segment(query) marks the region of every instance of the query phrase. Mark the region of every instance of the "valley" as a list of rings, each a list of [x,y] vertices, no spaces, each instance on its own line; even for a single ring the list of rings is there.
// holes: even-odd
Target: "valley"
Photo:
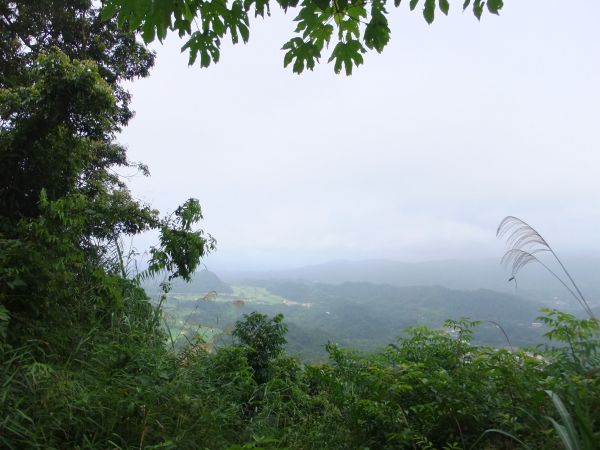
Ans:
[[[174,285],[163,306],[164,321],[173,346],[178,347],[198,338],[216,348],[233,342],[230,334],[236,321],[253,311],[271,315],[282,313],[289,328],[287,349],[291,354],[311,363],[327,359],[325,345],[330,342],[361,351],[372,351],[392,343],[410,327],[425,326],[436,328],[441,326],[445,320],[467,318],[481,322],[475,333],[474,342],[499,347],[534,347],[544,343],[544,328],[536,321],[543,303],[509,294],[486,289],[450,289],[439,286],[396,286],[363,282],[349,282],[338,284],[282,280],[246,280],[244,284],[230,286],[210,272],[202,271],[187,285]]]

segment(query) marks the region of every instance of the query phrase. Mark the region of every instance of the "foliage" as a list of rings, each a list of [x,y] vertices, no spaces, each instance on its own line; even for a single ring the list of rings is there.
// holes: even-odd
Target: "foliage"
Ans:
[[[248,341],[263,342],[284,322],[262,316],[236,324],[236,328],[249,330],[244,343],[220,347],[216,353],[208,353],[199,345],[191,345],[176,353],[166,349],[158,331],[144,327],[148,317],[136,309],[127,311],[123,326],[92,330],[66,362],[54,363],[39,355],[34,343],[2,352],[0,399],[5,416],[0,425],[3,448],[39,447],[124,448],[318,448],[339,449],[354,448],[487,449],[514,448],[519,441],[531,448],[559,449],[560,441],[549,418],[557,412],[546,390],[570,401],[558,412],[562,423],[568,410],[579,438],[586,436],[594,449],[599,437],[600,386],[597,375],[587,378],[553,362],[563,354],[552,348],[536,353],[473,346],[470,341],[475,323],[467,320],[449,321],[443,329],[414,328],[393,345],[374,353],[361,355],[333,344],[327,345],[331,363],[305,366],[277,351],[270,353],[268,377],[256,381],[256,354],[249,351]]]
[[[39,331],[63,319],[66,326],[102,317],[106,317],[123,306],[123,289],[127,282],[116,276],[106,256],[107,245],[123,233],[135,233],[150,228],[155,222],[155,211],[133,200],[127,190],[110,171],[110,166],[126,164],[123,148],[110,142],[115,129],[114,114],[117,110],[110,86],[100,78],[92,62],[71,61],[62,53],[57,51],[47,55],[40,55],[36,62],[26,73],[21,86],[1,89],[0,134],[0,263],[0,301],[11,313],[10,327],[17,327],[8,337],[18,337],[27,328]]]
[[[113,142],[113,137],[118,128],[115,120],[118,110],[111,86],[101,78],[95,64],[90,61],[73,61],[60,51],[38,56],[37,62],[24,72],[23,85],[1,89],[0,132],[0,211],[0,301],[11,314],[9,340],[30,334],[26,328],[39,337],[59,321],[74,330],[85,329],[97,320],[109,320],[122,309],[131,282],[124,279],[123,259],[119,251],[121,237],[156,228],[162,230],[161,244],[173,259],[159,260],[152,266],[173,272],[172,276],[185,276],[214,245],[213,240],[203,240],[201,231],[193,231],[191,226],[201,218],[197,201],[191,200],[175,212],[175,226],[171,219],[159,220],[157,211],[134,200],[126,187],[114,172],[112,167],[128,165],[124,148]],[[60,335],[66,346],[79,338],[76,333],[71,336]]]
[[[2,24],[0,49],[7,63],[0,68],[0,444],[2,448],[154,449],[237,448],[341,449],[356,448],[399,449],[515,448],[515,441],[534,448],[555,449],[561,444],[575,448],[599,448],[600,386],[597,360],[599,341],[596,319],[579,320],[567,314],[549,310],[541,320],[549,327],[547,335],[561,345],[533,351],[476,346],[472,340],[477,322],[466,319],[447,321],[441,329],[416,327],[384,349],[363,354],[328,343],[329,364],[305,365],[284,353],[287,328],[281,315],[249,314],[232,329],[236,342],[209,353],[199,338],[181,349],[168,348],[160,321],[161,309],[152,304],[139,284],[144,275],[129,274],[123,254],[122,239],[148,229],[160,231],[160,243],[153,250],[147,275],[166,272],[168,280],[188,279],[207,251],[214,249],[214,239],[193,227],[202,217],[199,201],[190,200],[167,217],[134,199],[113,169],[130,165],[124,150],[113,138],[130,116],[126,95],[118,82],[144,73],[151,59],[131,34],[116,32],[115,21],[101,23],[90,1],[3,2],[0,6]],[[235,28],[243,38],[247,31],[237,25],[250,6],[216,14],[213,3],[199,18],[214,33]],[[204,3],[136,1],[136,15],[148,5],[165,5],[167,29],[172,24],[169,9]],[[371,26],[367,41],[375,48],[383,46],[388,38]],[[341,66],[357,63],[353,50],[340,49]],[[356,39],[355,25],[344,24],[344,15],[335,24]],[[425,0],[426,16],[432,19],[434,4]],[[146,26],[121,12],[133,28]],[[268,3],[256,3],[254,8],[268,8]],[[321,4],[324,13],[335,6]],[[545,420],[558,412],[560,419]],[[477,14],[484,3],[475,2]]]
[[[264,314],[254,312],[244,316],[243,320],[237,322],[233,331],[232,335],[237,338],[240,344],[245,351],[249,362],[254,371],[255,377],[258,383],[266,382],[269,378],[272,360],[278,356],[283,352],[286,341],[285,335],[287,331],[287,327],[283,322],[283,315],[279,314],[270,319]]]
[[[148,275],[154,275],[163,270],[170,272],[169,281],[180,276],[185,281],[189,281],[191,275],[198,267],[201,256],[216,248],[216,241],[209,235],[206,239],[202,230],[193,230],[192,226],[203,218],[198,200],[189,198],[182,206],[178,207],[174,213],[175,218],[168,217],[160,226],[160,247],[153,247],[150,251],[151,257],[148,270]]]
[[[331,44],[328,62],[334,62],[334,71],[339,74],[343,70],[348,75],[363,62],[363,54],[372,49],[380,54],[389,42],[391,32],[387,19],[389,7],[400,7],[401,0],[388,1],[383,0],[304,0],[276,0],[276,4],[284,11],[297,10],[295,36],[282,46],[285,51],[284,66],[290,65],[296,74],[314,68]],[[180,37],[187,36],[187,40],[181,51],[189,50],[189,64],[194,64],[200,55],[200,67],[206,67],[219,61],[221,42],[228,35],[234,45],[241,41],[245,43],[249,40],[250,15],[263,17],[270,14],[272,3],[268,0],[187,0],[181,1],[153,0],[105,0],[102,15],[107,20],[117,18],[119,25],[128,30],[138,30],[146,43],[165,39],[169,31],[176,31]],[[450,7],[448,0],[410,0],[409,7],[411,11],[421,5],[424,19],[430,24],[434,21],[436,10],[447,15]],[[503,6],[503,0],[464,0],[463,11],[470,7],[479,20],[486,8],[491,14],[498,14]]]
[[[57,48],[19,66],[19,73],[0,89],[0,170],[2,174],[0,188],[0,411],[0,446],[6,448],[123,447],[135,439],[139,447],[150,441],[165,448],[175,445],[170,436],[201,429],[197,435],[222,427],[221,421],[209,423],[196,417],[207,417],[204,409],[228,411],[215,405],[229,399],[217,395],[197,401],[175,395],[184,392],[182,387],[197,383],[198,372],[179,368],[177,356],[165,350],[165,336],[156,319],[160,316],[136,281],[128,278],[120,242],[122,237],[153,228],[163,231],[162,249],[184,248],[167,254],[174,260],[155,263],[156,269],[169,271],[171,277],[184,276],[215,243],[202,240],[203,234],[193,228],[201,216],[198,201],[190,200],[169,217],[159,220],[158,212],[134,199],[113,168],[128,165],[124,149],[113,141],[124,111],[115,96],[116,86],[104,79],[96,61],[72,59]],[[177,409],[187,416],[176,414],[166,421],[171,397],[177,397]],[[243,369],[237,365],[230,379],[238,379]]]
[[[9,88],[21,85],[40,55],[48,53],[58,48],[72,60],[95,61],[101,78],[109,84],[114,92],[117,107],[114,122],[120,126],[125,126],[134,114],[129,107],[130,95],[122,85],[123,81],[147,76],[154,62],[154,55],[137,41],[134,34],[120,29],[116,20],[100,20],[97,3],[90,0],[59,0],[11,1],[3,0],[0,4],[0,59],[3,63],[0,67],[0,88]]]
[[[497,237],[507,237],[508,249],[503,258],[504,263],[512,266],[512,275],[509,281],[516,280],[516,274],[527,265],[533,262],[540,265],[566,288],[571,295],[581,306],[589,318],[585,320],[576,319],[573,315],[556,310],[542,309],[545,315],[538,318],[550,328],[545,337],[566,344],[561,348],[555,348],[548,352],[549,360],[555,371],[566,378],[567,394],[573,405],[574,415],[572,416],[558,394],[550,389],[546,391],[560,416],[562,423],[557,422],[554,418],[548,417],[564,446],[568,450],[597,448],[600,443],[600,439],[595,431],[597,424],[594,418],[597,416],[597,384],[600,367],[600,355],[598,351],[600,343],[600,322],[590,307],[587,300],[569,272],[554,250],[538,231],[521,219],[510,215],[500,222],[497,232]],[[555,271],[543,262],[537,255],[545,253],[551,255],[559,270]],[[590,402],[588,392],[595,392],[595,397]]]
[[[122,243],[123,238],[156,228],[161,232],[161,244],[156,252],[167,256],[153,262],[153,271],[166,270],[172,278],[184,277],[198,265],[200,258],[214,248],[214,240],[193,228],[202,217],[198,200],[190,199],[171,216],[161,220],[157,211],[133,198],[118,173],[119,168],[134,167],[148,175],[146,166],[129,162],[124,148],[113,140],[132,115],[128,107],[129,97],[120,82],[147,75],[154,58],[135,38],[134,34],[117,30],[116,21],[100,21],[98,9],[89,1],[44,1],[39,2],[5,2],[0,5],[3,39],[0,48],[6,62],[0,69],[0,303],[5,311],[2,328],[8,342],[17,346],[31,338],[42,339],[57,352],[68,351],[93,327],[102,327],[118,319],[130,298],[138,295],[137,282],[130,280]],[[56,332],[57,323],[71,330],[71,334]]]
[[[594,435],[593,429],[594,425],[590,410],[584,406],[585,400],[573,396],[571,391],[571,397],[573,397],[575,410],[575,421],[565,405],[558,395],[551,391],[546,391],[553,403],[562,423],[560,423],[551,417],[548,418],[559,436],[565,449],[570,450],[592,450],[597,447],[598,440]],[[579,426],[578,430],[575,424]]]
[[[573,315],[559,311],[550,309],[543,309],[544,315],[538,318],[541,322],[545,323],[550,330],[545,335],[548,339],[562,343],[564,346],[556,350],[561,353],[554,358],[557,364],[568,365],[570,370],[574,372],[585,373],[593,371],[600,366],[600,336],[597,322],[593,319],[577,319]]]

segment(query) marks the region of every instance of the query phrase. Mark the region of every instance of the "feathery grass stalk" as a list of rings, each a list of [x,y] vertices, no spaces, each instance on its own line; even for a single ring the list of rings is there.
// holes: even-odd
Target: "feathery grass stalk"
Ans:
[[[513,347],[508,335],[505,330],[500,323],[497,322],[492,320],[483,320],[483,322],[485,322],[489,323],[493,325],[500,330],[504,337],[507,342],[508,346],[513,349]]]
[[[516,280],[517,273],[527,265],[533,262],[540,264],[543,267],[561,283],[578,302],[591,319],[599,323],[583,294],[561,260],[553,249],[537,230],[521,219],[513,216],[507,216],[499,224],[496,234],[498,238],[506,238],[508,249],[502,258],[502,263],[506,266],[511,265],[511,277],[509,281]],[[550,253],[560,267],[567,279],[566,281],[548,266],[541,261],[536,255],[545,252]]]

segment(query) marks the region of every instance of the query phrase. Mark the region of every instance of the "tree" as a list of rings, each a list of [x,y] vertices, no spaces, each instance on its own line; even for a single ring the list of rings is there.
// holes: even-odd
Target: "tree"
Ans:
[[[168,270],[175,276],[189,277],[204,254],[214,246],[213,241],[191,227],[202,218],[198,201],[190,200],[175,212],[175,218],[160,219],[157,211],[133,199],[127,188],[111,170],[115,163],[126,161],[123,147],[112,142],[117,107],[111,86],[100,77],[95,62],[71,60],[63,53],[57,51],[40,56],[23,78],[30,82],[14,88],[0,90],[0,180],[0,197],[2,208],[0,219],[0,301],[17,322],[30,329],[43,329],[45,324],[74,322],[73,327],[101,317],[109,318],[122,309],[127,282],[119,243],[121,236],[136,234],[149,228],[161,231],[161,246],[153,250],[153,271]]]
[[[228,35],[234,45],[241,41],[245,43],[249,40],[249,16],[253,12],[255,17],[269,15],[273,3],[285,11],[297,9],[295,36],[283,45],[285,67],[290,65],[295,73],[301,73],[306,69],[312,70],[322,57],[326,48],[333,46],[327,61],[334,62],[334,71],[339,74],[343,68],[346,74],[351,75],[353,68],[363,64],[363,55],[368,49],[381,53],[390,40],[390,30],[387,19],[389,4],[388,0],[279,0],[273,1],[266,0],[199,0],[105,0],[102,15],[107,20],[116,16],[121,27],[132,31],[137,29],[146,43],[157,40],[162,41],[170,30],[188,38],[181,50],[189,50],[189,63],[193,65],[200,56],[200,67],[206,67],[219,61],[221,41]],[[434,20],[437,9],[447,15],[450,7],[448,0],[409,0],[409,7],[412,11],[421,3],[424,18],[430,25]],[[471,7],[475,16],[480,19],[485,9],[498,15],[503,6],[503,0],[464,0],[463,9]],[[402,0],[393,0],[393,7],[399,7]]]
[[[35,64],[38,56],[57,48],[71,59],[94,61],[97,65],[100,76],[114,89],[117,106],[116,125],[125,126],[134,113],[129,109],[130,96],[120,83],[124,81],[147,76],[154,63],[154,54],[137,41],[135,34],[119,28],[116,20],[100,20],[100,11],[91,0],[36,0],[16,1],[0,0],[0,59],[3,63],[0,67],[0,88],[8,88],[20,85],[28,70]]]
[[[146,166],[129,163],[124,147],[115,142],[115,135],[132,115],[129,105],[129,95],[121,85],[122,81],[146,75],[153,62],[153,55],[129,32],[117,30],[116,21],[102,22],[91,1],[46,0],[33,2],[0,2],[0,51],[6,63],[0,67],[0,315],[11,314],[7,337],[13,341],[44,336],[58,324],[74,331],[70,334],[58,333],[66,346],[78,339],[76,330],[86,333],[93,327],[113,323],[134,296],[148,307],[147,298],[128,277],[121,239],[151,229],[160,231],[160,245],[153,249],[149,274],[167,270],[170,279],[177,277],[188,279],[199,263],[201,257],[215,247],[214,239],[193,227],[203,217],[198,200],[190,199],[171,215],[161,219],[157,211],[133,197],[115,169],[119,167],[137,167],[146,175]]]
[[[44,188],[49,200],[55,200],[76,188],[90,196],[97,195],[99,182],[121,188],[125,187],[111,169],[121,166],[133,166],[127,161],[125,149],[114,142],[115,133],[128,123],[133,114],[129,107],[130,96],[120,82],[147,75],[154,62],[154,55],[138,42],[133,33],[119,30],[115,21],[100,21],[98,9],[88,0],[44,0],[19,2],[0,1],[0,56],[3,61],[0,71],[0,87],[3,91],[3,107],[0,125],[2,134],[0,177],[0,216],[13,221],[37,215],[38,194]],[[57,49],[74,63],[68,68],[64,61],[42,69],[39,57]],[[122,231],[137,232],[144,228],[129,223]],[[75,61],[94,61],[80,70]],[[123,208],[128,195],[121,189],[120,202]],[[34,86],[36,81],[42,81],[43,90]],[[98,73],[102,83],[91,72]],[[91,71],[87,77],[81,70]],[[146,174],[145,166],[137,166]],[[47,68],[48,74],[40,73]]]
[[[237,338],[241,346],[245,349],[248,361],[254,372],[255,380],[259,383],[267,381],[269,377],[271,362],[283,352],[286,341],[287,326],[283,322],[283,314],[278,314],[272,318],[253,311],[250,315],[244,315],[242,320],[236,322],[232,335]]]

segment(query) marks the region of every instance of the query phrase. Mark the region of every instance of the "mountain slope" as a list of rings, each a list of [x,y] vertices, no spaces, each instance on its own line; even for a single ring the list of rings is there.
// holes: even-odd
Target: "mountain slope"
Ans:
[[[291,352],[309,360],[325,359],[324,345],[329,341],[361,350],[371,350],[393,342],[407,327],[421,325],[439,327],[448,319],[458,319],[465,317],[482,321],[475,334],[475,341],[498,346],[509,346],[503,334],[492,321],[501,325],[508,335],[512,346],[533,346],[542,342],[543,329],[533,324],[539,314],[540,303],[527,300],[516,296],[483,289],[471,291],[450,289],[438,286],[421,286],[403,287],[365,283],[345,283],[338,285],[277,280],[254,281],[254,286],[282,300],[278,303],[261,301],[242,294],[253,290],[236,288],[237,295],[222,295],[215,301],[202,300],[200,296],[183,300],[174,295],[167,303],[170,313],[185,321],[193,330],[199,326],[207,328],[222,328],[252,311],[257,311],[271,315],[282,313],[289,325],[288,348]]]

